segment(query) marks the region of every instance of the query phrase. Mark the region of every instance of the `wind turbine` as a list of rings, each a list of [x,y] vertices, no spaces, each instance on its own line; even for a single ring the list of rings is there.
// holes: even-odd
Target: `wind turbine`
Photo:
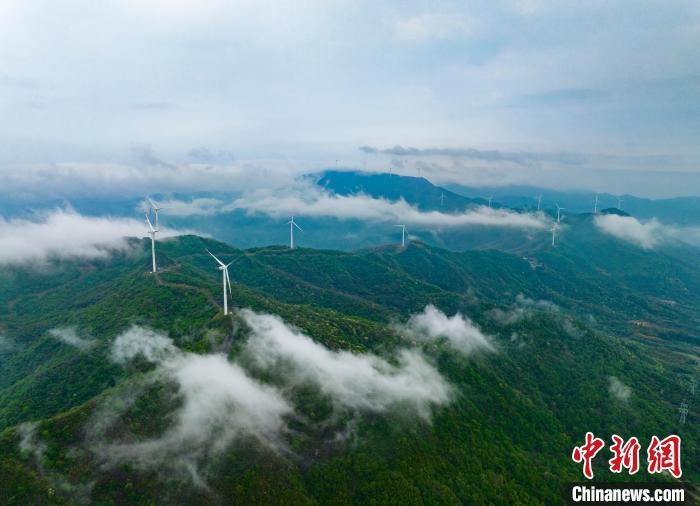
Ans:
[[[561,210],[564,210],[565,208],[559,206],[557,202],[556,204],[557,212],[557,224],[561,223],[560,222],[561,216]]]
[[[487,200],[488,200],[488,206],[490,210],[492,206],[492,204],[493,196],[489,196]]]
[[[224,311],[224,315],[228,315],[228,296],[231,292],[231,287],[230,280],[228,272],[228,268],[233,262],[226,264],[222,262],[207,249],[206,251],[212,256],[219,265],[218,269],[222,271],[223,283],[223,293]],[[227,292],[227,285],[228,287],[228,295]]]
[[[441,207],[444,206],[444,201],[445,197],[444,192],[441,192],[440,201],[441,203]]]
[[[290,249],[294,249],[294,226],[298,229],[303,232],[302,228],[294,221],[294,217],[292,216],[289,222],[286,223],[290,225]]]
[[[596,214],[598,213],[599,195],[597,192],[595,196],[594,210],[594,214]]]
[[[541,209],[542,195],[540,194],[538,198],[537,209],[537,211],[540,211]]]
[[[554,224],[552,227],[551,231],[552,233],[552,246],[555,246],[555,241],[558,224]]]
[[[405,243],[406,225],[404,224],[400,224],[402,225],[396,225],[394,226],[402,228],[402,247],[405,247]]]
[[[158,231],[157,226],[154,228],[150,220],[148,213],[145,213],[145,220],[149,228],[148,232],[151,237],[152,249],[152,272],[156,274],[157,268],[156,264],[155,247],[155,241],[156,235]]]
[[[155,227],[157,230],[159,226],[158,221],[158,211],[162,209],[162,208],[156,205],[150,198],[151,197],[147,197],[147,200],[153,210],[155,214]]]

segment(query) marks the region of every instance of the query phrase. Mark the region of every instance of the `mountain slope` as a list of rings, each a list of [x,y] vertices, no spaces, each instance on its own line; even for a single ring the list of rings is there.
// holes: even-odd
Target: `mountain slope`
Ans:
[[[136,252],[102,261],[66,263],[47,273],[34,273],[39,292],[21,282],[29,272],[5,273],[4,327],[17,348],[0,356],[2,426],[47,417],[35,427],[8,428],[0,437],[0,466],[4,469],[0,500],[19,502],[39,498],[56,503],[82,495],[95,502],[154,501],[188,504],[236,501],[266,503],[435,503],[558,503],[562,484],[579,478],[581,470],[569,460],[571,448],[588,429],[605,437],[614,432],[646,439],[652,434],[683,433],[686,477],[697,478],[697,432],[692,411],[687,426],[677,427],[676,407],[688,394],[685,380],[693,369],[679,360],[653,358],[646,343],[610,335],[605,307],[593,314],[599,321],[594,331],[587,321],[602,278],[618,284],[624,269],[611,260],[608,274],[579,282],[561,267],[566,250],[542,251],[544,267],[533,269],[522,257],[491,251],[456,253],[414,244],[405,249],[389,247],[352,253],[272,248],[241,250],[210,240],[188,236],[160,243],[159,260],[164,269],[156,276],[144,272],[149,259],[146,242],[135,243]],[[312,384],[287,392],[297,414],[284,441],[291,451],[275,452],[247,438],[239,439],[222,454],[195,465],[207,488],[198,487],[188,476],[162,474],[134,462],[107,468],[85,435],[105,407],[131,393],[147,388],[125,415],[117,431],[137,440],[167,430],[178,402],[168,382],[145,383],[149,369],[118,366],[108,359],[113,338],[136,322],[168,333],[182,350],[203,355],[224,351],[231,361],[240,361],[241,346],[249,339],[238,311],[229,320],[219,312],[220,276],[205,247],[230,262],[234,305],[279,315],[328,348],[392,357],[401,347],[419,346],[456,391],[448,404],[433,408],[428,422],[398,404],[386,413],[339,413]],[[458,311],[471,317],[493,341],[497,351],[464,357],[442,342],[415,345],[392,326],[433,303],[448,314]],[[47,335],[51,328],[72,325],[93,344],[87,351],[76,349]],[[628,400],[616,399],[609,391],[612,376],[632,387]],[[640,301],[610,309],[626,319]],[[278,385],[281,380],[273,370],[258,379]],[[563,310],[537,301],[542,298],[559,303]],[[595,472],[605,479],[612,479],[600,464]],[[576,295],[566,291],[578,282]],[[640,300],[648,297],[636,287]],[[32,402],[34,397],[51,403]]]

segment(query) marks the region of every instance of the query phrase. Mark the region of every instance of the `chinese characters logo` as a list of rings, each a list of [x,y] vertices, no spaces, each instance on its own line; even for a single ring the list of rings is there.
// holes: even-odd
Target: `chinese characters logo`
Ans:
[[[671,435],[661,440],[657,436],[653,436],[647,450],[647,470],[649,474],[661,473],[667,470],[674,478],[680,478],[682,474],[680,459],[681,449],[681,438],[676,435]],[[630,476],[636,474],[640,467],[639,454],[641,445],[636,437],[625,440],[615,433],[612,437],[613,444],[609,448],[613,455],[608,462],[611,473],[621,473],[625,468]],[[583,445],[574,447],[572,454],[573,461],[582,464],[584,476],[588,479],[593,479],[592,461],[604,447],[605,443],[602,439],[595,437],[593,433],[587,431]]]

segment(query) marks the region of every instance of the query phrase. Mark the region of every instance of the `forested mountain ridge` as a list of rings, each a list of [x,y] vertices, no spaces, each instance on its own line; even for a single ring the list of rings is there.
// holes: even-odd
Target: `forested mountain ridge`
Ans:
[[[147,243],[134,241],[132,251],[102,260],[59,262],[39,272],[23,268],[3,269],[1,328],[12,348],[0,350],[0,419],[6,430],[0,438],[3,502],[122,501],[200,503],[234,500],[267,503],[408,503],[558,503],[563,483],[580,478],[580,468],[570,461],[570,451],[588,429],[606,438],[614,432],[641,438],[678,431],[683,435],[685,477],[697,477],[697,433],[691,420],[683,428],[677,425],[677,405],[689,396],[687,381],[696,368],[696,334],[686,333],[684,323],[697,315],[696,298],[686,296],[659,314],[651,301],[668,295],[658,281],[659,270],[672,273],[694,294],[697,278],[691,267],[654,252],[644,278],[634,286],[624,258],[635,250],[595,256],[579,244],[571,224],[570,247],[529,246],[532,256],[491,251],[449,252],[420,243],[347,252],[272,247],[244,250],[193,235],[160,242],[158,258],[162,270],[155,276],[147,272]],[[249,339],[245,314],[236,309],[230,319],[221,315],[221,277],[206,248],[231,265],[233,306],[278,315],[330,350],[377,354],[393,361],[405,347],[420,349],[453,389],[450,401],[431,407],[428,418],[412,416],[410,407],[398,402],[382,413],[340,411],[314,383],[296,387],[286,393],[296,415],[286,422],[295,430],[283,436],[285,451],[271,450],[249,438],[236,439],[221,453],[204,461],[177,452],[172,459],[191,458],[202,484],[180,473],[162,473],[148,463],[127,460],[114,468],[96,450],[100,443],[86,435],[106,405],[123,402],[125,392],[147,390],[123,414],[116,434],[135,441],[168,432],[180,401],[169,381],[149,383],[149,365],[123,366],[109,359],[115,338],[136,323],[169,335],[182,352],[209,356],[222,353],[237,364]],[[449,315],[459,312],[470,318],[491,341],[493,349],[463,356],[441,340],[422,344],[396,327],[431,304]],[[81,348],[55,338],[49,332],[72,327],[87,345]],[[281,372],[250,371],[260,380],[278,386]],[[613,381],[627,385],[627,395],[614,396]],[[595,472],[610,480],[602,463]],[[33,420],[41,420],[37,426],[18,425]],[[338,438],[352,427],[350,439]]]

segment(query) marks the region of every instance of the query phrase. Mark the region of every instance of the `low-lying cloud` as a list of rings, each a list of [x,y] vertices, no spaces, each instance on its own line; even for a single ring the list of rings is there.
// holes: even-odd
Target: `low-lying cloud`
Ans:
[[[10,351],[14,348],[14,344],[5,334],[1,333],[0,333],[0,353],[5,353]]]
[[[413,406],[418,414],[426,418],[430,416],[430,406],[449,402],[451,389],[434,367],[417,350],[403,350],[399,352],[396,366],[373,354],[358,354],[346,351],[332,351],[317,343],[300,331],[289,326],[276,316],[256,313],[250,310],[243,310],[240,315],[251,329],[251,334],[245,348],[245,354],[256,365],[265,369],[275,368],[282,370],[285,380],[291,385],[312,383],[333,400],[334,406],[344,409],[377,412],[383,412],[398,404]]]
[[[557,305],[549,301],[543,300],[536,300],[529,298],[522,294],[518,294],[513,304],[508,309],[494,308],[488,312],[488,316],[500,324],[505,326],[517,324],[538,312],[557,312],[559,309]]]
[[[594,220],[595,225],[603,232],[617,238],[634,244],[644,249],[652,249],[663,241],[663,226],[658,220],[653,219],[643,223],[631,216],[623,216],[611,214],[605,215],[597,215]]]
[[[126,237],[142,237],[147,234],[144,222],[134,219],[85,216],[69,209],[57,209],[41,216],[38,220],[16,219],[6,220],[0,216],[0,264],[21,265],[46,263],[49,259],[82,258],[87,259],[104,258],[114,251],[127,251],[129,247]],[[178,232],[163,228],[160,234],[162,238],[174,236]]]
[[[491,339],[486,335],[468,318],[458,313],[450,317],[432,305],[427,305],[422,312],[412,315],[406,324],[397,326],[398,330],[402,333],[417,340],[425,342],[432,342],[443,337],[453,349],[467,356],[479,351],[496,351]]]
[[[228,210],[241,209],[251,214],[262,214],[278,218],[294,215],[313,217],[331,217],[343,220],[355,219],[377,222],[404,223],[410,226],[448,228],[464,227],[477,225],[534,229],[544,229],[547,225],[547,219],[543,214],[518,213],[504,209],[491,209],[487,207],[478,207],[459,213],[444,213],[436,211],[421,211],[404,200],[392,201],[362,194],[348,195],[337,195],[313,188],[308,188],[301,191],[272,192],[266,191],[252,192],[245,194],[224,208]]]
[[[175,384],[182,403],[175,413],[173,425],[160,436],[136,441],[115,441],[94,443],[95,450],[107,466],[130,462],[141,467],[172,467],[191,475],[195,482],[201,481],[197,473],[198,465],[225,450],[234,439],[243,436],[252,437],[271,448],[279,447],[279,437],[285,426],[284,417],[292,412],[292,407],[275,388],[261,383],[248,375],[239,365],[231,362],[222,354],[202,355],[180,351],[168,337],[140,327],[133,327],[115,339],[112,348],[112,358],[114,362],[122,364],[139,357],[156,365],[154,376]],[[107,428],[98,420],[95,425],[103,431]]]
[[[609,392],[611,396],[615,399],[619,401],[624,402],[628,401],[632,393],[632,389],[628,386],[623,383],[620,379],[615,376],[609,376]]]
[[[613,236],[621,240],[629,242],[643,249],[652,249],[667,243],[680,242],[695,246],[700,246],[700,228],[665,224],[654,218],[645,222],[639,220],[631,216],[611,215],[599,215],[595,217],[595,224],[602,232]]]
[[[446,404],[451,399],[451,387],[417,349],[398,352],[395,365],[375,355],[329,350],[275,316],[242,309],[240,316],[250,331],[238,360],[232,362],[222,353],[198,354],[180,350],[169,337],[150,329],[134,326],[118,336],[111,346],[111,361],[124,366],[138,359],[155,365],[129,393],[128,397],[117,402],[106,402],[96,415],[88,431],[89,445],[107,468],[127,462],[142,468],[165,468],[183,473],[195,483],[206,487],[206,480],[201,471],[238,438],[252,438],[275,451],[288,452],[283,436],[289,431],[287,421],[296,415],[292,403],[294,386],[313,385],[329,398],[338,412],[388,412],[392,407],[404,406],[425,419],[429,418],[432,406]],[[176,388],[177,407],[166,418],[172,422],[162,434],[146,438],[109,436],[115,427],[119,427],[126,412],[147,389],[155,383],[173,384]],[[253,376],[252,372],[263,373],[264,377],[274,378],[275,385],[267,384]]]
[[[79,336],[75,327],[63,327],[59,328],[55,328],[48,331],[49,336],[72,347],[76,348],[81,351],[86,351],[92,347],[95,343],[93,340],[85,339]]]

